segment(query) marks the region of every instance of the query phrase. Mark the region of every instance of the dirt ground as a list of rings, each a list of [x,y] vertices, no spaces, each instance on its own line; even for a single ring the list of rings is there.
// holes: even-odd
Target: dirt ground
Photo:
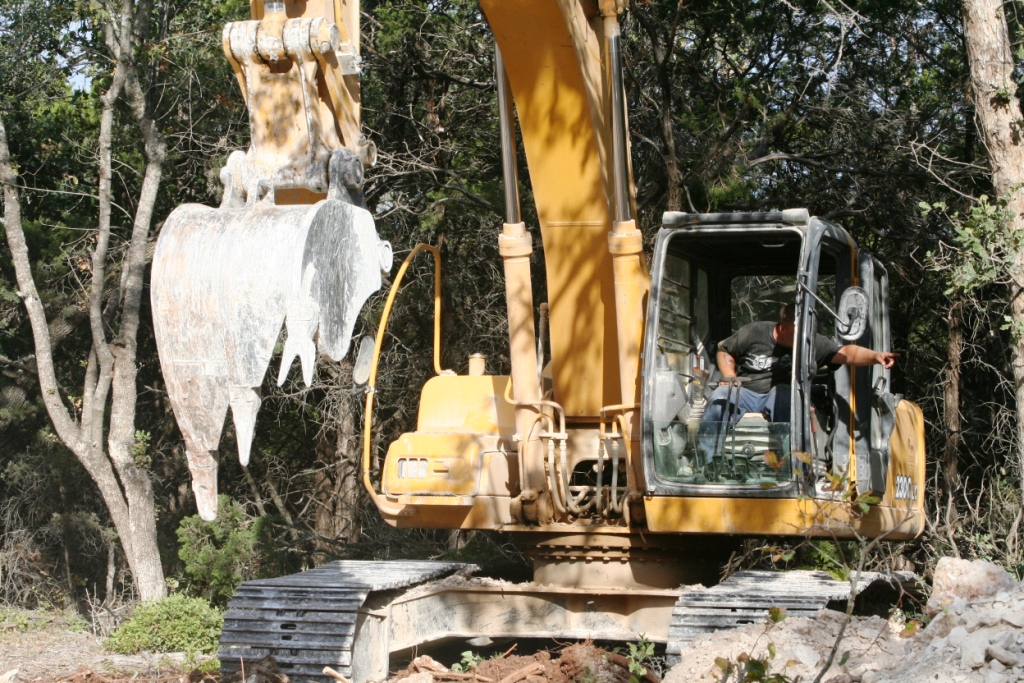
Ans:
[[[44,612],[7,612],[8,619],[0,624],[0,683],[49,683],[53,681],[72,681],[76,683],[102,683],[109,680],[133,680],[137,683],[167,680],[179,681],[186,669],[186,656],[181,653],[126,655],[113,654],[103,648],[102,639],[89,632],[84,623],[71,621]]]

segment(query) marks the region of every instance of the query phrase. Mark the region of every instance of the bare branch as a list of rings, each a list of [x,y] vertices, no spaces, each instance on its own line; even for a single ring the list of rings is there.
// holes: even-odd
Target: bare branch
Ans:
[[[44,404],[58,434],[65,443],[83,447],[80,427],[71,416],[61,398],[52,355],[52,349],[46,315],[32,276],[28,250],[21,222],[20,205],[16,186],[17,178],[11,163],[6,130],[0,118],[0,182],[3,186],[4,218],[8,245],[12,255],[20,295],[25,305],[33,333],[37,368]]]

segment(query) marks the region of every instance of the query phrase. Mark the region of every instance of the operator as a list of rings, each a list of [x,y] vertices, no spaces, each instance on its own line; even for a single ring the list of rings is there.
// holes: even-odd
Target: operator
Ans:
[[[744,413],[763,413],[770,422],[790,422],[790,387],[795,326],[795,306],[791,304],[781,309],[778,323],[764,321],[747,324],[718,344],[717,365],[723,379],[712,394],[702,422],[720,422],[728,415],[731,422],[738,421]],[[817,366],[828,365],[868,366],[878,364],[887,369],[891,368],[899,354],[890,352],[878,352],[856,345],[840,346],[836,341],[816,333],[813,349]],[[725,378],[746,377],[741,386],[732,388],[732,398],[729,400],[729,383]],[[727,401],[735,407],[730,412]]]

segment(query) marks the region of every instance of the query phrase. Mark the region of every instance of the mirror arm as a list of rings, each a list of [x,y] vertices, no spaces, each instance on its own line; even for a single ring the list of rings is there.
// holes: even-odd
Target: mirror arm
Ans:
[[[802,281],[798,281],[798,285],[821,305],[830,314],[839,322],[845,326],[849,327],[851,323],[840,317],[840,315],[834,311]]]

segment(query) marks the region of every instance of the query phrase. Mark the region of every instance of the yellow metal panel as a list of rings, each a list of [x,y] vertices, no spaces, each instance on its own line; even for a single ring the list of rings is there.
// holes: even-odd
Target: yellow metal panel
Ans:
[[[588,61],[587,78],[594,79],[592,44],[576,49],[561,3],[550,0],[482,0],[481,4],[502,52],[520,123],[543,240],[551,317],[551,341],[554,399],[563,405],[568,416],[597,417],[601,406],[619,402],[612,266],[606,242],[611,223],[602,154],[593,121],[603,119],[602,113],[592,111],[580,60]],[[573,15],[576,37],[587,36],[588,27],[576,21],[578,12],[567,12]]]
[[[600,168],[607,198],[613,197],[613,178],[612,129],[611,122],[612,110],[610,84],[606,83],[607,75],[602,46],[605,42],[603,19],[593,6],[586,10],[578,0],[557,0],[576,53],[585,94],[589,102],[589,112],[596,135],[597,150],[602,161]]]
[[[399,505],[412,506],[420,506],[471,507],[476,496],[470,495],[461,496],[457,495],[427,495],[403,494],[397,496],[396,500]]]
[[[691,497],[649,497],[644,500],[649,530],[657,532],[798,535],[809,526],[808,511],[796,505],[797,501],[790,499],[766,499]]]
[[[334,52],[310,54],[308,63],[286,59],[275,65],[265,66],[258,55],[235,55],[226,41],[225,53],[235,72],[250,112],[253,147],[270,167],[307,163],[309,158],[322,154],[321,146],[332,150],[344,145],[358,154],[361,148],[360,111],[360,95],[358,75],[343,76]],[[305,0],[301,2],[285,1],[285,16],[290,19],[321,17],[337,25],[342,40],[341,51],[358,50],[358,1],[354,8],[335,0]],[[264,20],[264,1],[254,0],[250,3],[253,20]],[[279,32],[283,21],[269,20],[259,29],[264,32]],[[284,203],[305,203],[305,199],[292,194]],[[330,35],[325,24],[323,39]],[[308,107],[312,117],[305,116]]]
[[[504,390],[509,380],[508,376],[451,376],[442,375],[431,378],[424,386],[421,395],[417,426],[418,432],[448,432],[500,436],[510,444],[515,433],[515,421],[514,408],[504,400]]]
[[[889,440],[890,452],[890,460],[886,488],[882,503],[920,516],[924,515],[925,466],[924,416],[921,410],[915,403],[901,399],[896,408],[896,426]]]
[[[421,433],[404,434],[389,447],[383,470],[382,488],[387,495],[463,496],[486,495],[511,496],[518,491],[518,465],[515,452],[509,453],[499,447],[499,437],[465,433]]]
[[[510,501],[508,497],[478,496],[472,498],[472,506],[426,505],[407,506],[401,515],[383,517],[388,524],[402,528],[479,529],[496,529],[511,523]]]
[[[908,515],[906,510],[878,504],[862,517],[851,517],[847,506],[820,500],[694,497],[649,497],[644,500],[649,530],[653,532],[788,536],[817,536],[851,538],[855,532],[872,537],[887,533],[890,540],[906,540],[916,537],[923,530],[923,516],[919,514]]]
[[[463,496],[476,494],[479,488],[482,463],[480,441],[472,434],[403,434],[399,439],[391,444],[385,462],[383,478],[383,490],[388,495],[412,494],[417,495],[448,495]]]

